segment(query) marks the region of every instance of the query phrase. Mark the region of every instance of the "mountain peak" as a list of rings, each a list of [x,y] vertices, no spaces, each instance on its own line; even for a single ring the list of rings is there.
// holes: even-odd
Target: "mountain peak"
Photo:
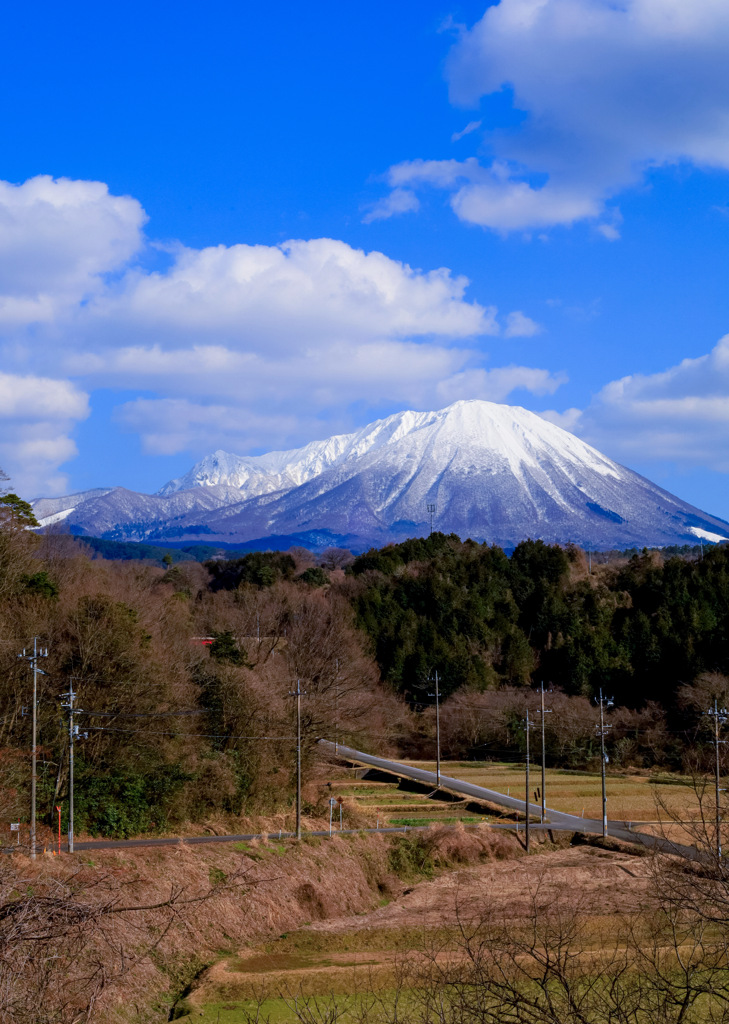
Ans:
[[[525,409],[475,399],[459,401],[431,413],[406,410],[373,422],[351,433],[339,434],[294,449],[244,457],[219,449],[202,459],[185,476],[167,483],[156,496],[138,495],[118,489],[42,509],[48,516],[63,513],[65,523],[79,531],[125,539],[215,540],[230,543],[257,541],[269,537],[336,537],[348,546],[361,547],[424,534],[429,528],[428,505],[435,505],[435,529],[510,547],[528,537],[600,548],[693,543],[698,536],[716,541],[729,538],[729,525],[693,507],[615,462],[569,432]]]

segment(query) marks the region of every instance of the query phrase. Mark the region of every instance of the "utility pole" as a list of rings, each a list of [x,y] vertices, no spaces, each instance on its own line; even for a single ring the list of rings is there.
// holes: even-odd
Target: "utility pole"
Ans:
[[[725,724],[729,715],[726,708],[718,709],[718,699],[715,698],[713,707],[706,714],[713,719],[714,725],[715,755],[715,809],[716,847],[717,863],[721,864],[722,853],[721,830],[720,783],[720,756],[719,747],[722,742],[719,738],[720,727]]]
[[[607,758],[605,752],[605,737],[611,726],[605,725],[604,716],[604,707],[609,708],[613,706],[613,698],[608,698],[604,699],[602,688],[600,688],[598,701],[600,710],[600,723],[597,729],[600,737],[601,747],[601,771],[602,793],[602,835],[604,839],[608,834],[607,819],[606,792],[606,764]]]
[[[288,695],[296,698],[297,734],[296,775],[296,836],[297,840],[301,840],[301,698],[306,692],[301,690],[300,679],[297,678],[297,689]]]
[[[429,536],[432,536],[433,530],[433,518],[436,511],[436,503],[428,503],[426,507],[430,517],[430,531]]]
[[[337,658],[335,662],[336,666],[335,695],[335,754],[339,753],[338,752],[339,717],[338,705],[339,697],[339,663]]]
[[[526,853],[529,854],[530,850],[530,816],[529,812],[530,800],[530,727],[529,710],[527,706],[526,713],[526,763],[525,786],[526,791],[525,814],[525,837]]]
[[[18,657],[28,661],[33,671],[32,735],[31,778],[31,812],[30,835],[30,853],[31,859],[36,859],[36,801],[37,777],[37,676],[46,674],[38,666],[38,658],[48,657],[48,649],[38,648],[38,637],[33,638],[33,654],[27,654],[25,649]]]
[[[553,709],[546,709],[544,703],[545,691],[543,681],[541,684],[541,704],[539,712],[541,716],[541,753],[542,757],[541,772],[541,801],[540,820],[541,824],[545,824],[546,814],[546,798],[545,794],[546,784],[546,761],[545,738],[545,717],[546,713],[551,713]]]
[[[436,786],[440,787],[441,774],[440,763],[440,729],[439,706],[439,682],[438,673],[436,669],[435,674],[435,692],[427,695],[436,698],[436,703]]]
[[[79,729],[74,720],[74,702],[77,695],[73,688],[73,679],[72,677],[69,692],[60,696],[67,699],[67,703],[62,703],[61,707],[68,708],[69,716],[69,809],[68,832],[68,853],[74,853],[74,740],[79,734]],[[84,739],[89,733],[82,733]]]

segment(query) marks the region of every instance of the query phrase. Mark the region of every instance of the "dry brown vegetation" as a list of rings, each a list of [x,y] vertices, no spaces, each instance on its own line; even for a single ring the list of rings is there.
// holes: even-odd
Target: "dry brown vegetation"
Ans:
[[[611,851],[585,845],[516,860],[473,865],[411,887],[399,899],[365,916],[318,923],[247,953],[226,967],[215,967],[191,998],[194,1016],[240,1024],[254,1020],[288,1020],[311,1024],[341,1020],[365,1024],[584,1024],[699,1024],[729,1020],[729,922],[726,911],[726,880],[707,865],[697,869],[667,858],[639,857],[627,847]]]
[[[62,858],[42,857],[33,863],[24,856],[3,859],[0,870],[0,1021],[27,1024],[166,1020],[180,996],[206,966],[219,957],[222,948],[231,952],[314,921],[326,921],[371,910],[383,896],[403,892],[402,874],[418,870],[418,856],[424,864],[470,863],[490,855],[492,840],[445,836],[435,832],[421,844],[408,844],[409,856],[392,859],[393,841],[380,835],[314,840],[297,845],[260,842],[215,846],[95,851],[92,860],[84,853]],[[501,855],[517,848],[507,836],[496,840]]]
[[[77,828],[99,834],[126,836],[247,815],[280,811],[290,804],[294,764],[294,704],[289,695],[298,677],[302,686],[304,764],[311,769],[317,758],[315,740],[321,733],[336,733],[374,749],[385,749],[403,714],[394,698],[381,688],[377,669],[353,624],[351,611],[334,587],[318,588],[283,579],[266,588],[245,584],[234,590],[212,590],[207,570],[193,562],[165,570],[149,564],[95,560],[68,536],[35,537],[24,531],[0,530],[0,695],[4,712],[0,722],[0,768],[4,821],[26,818],[28,803],[27,759],[30,743],[31,672],[18,655],[37,635],[49,652],[39,683],[39,821],[53,826],[52,808],[67,797],[67,727],[59,721],[60,695],[73,683],[82,712],[75,719],[85,737],[77,743]],[[194,641],[195,637],[219,637],[212,647]]]

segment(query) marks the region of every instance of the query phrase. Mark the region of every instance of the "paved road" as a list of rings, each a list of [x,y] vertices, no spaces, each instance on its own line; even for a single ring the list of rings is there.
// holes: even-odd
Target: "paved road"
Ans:
[[[180,836],[126,840],[98,840],[78,841],[74,842],[74,852],[78,852],[97,849],[127,849],[136,847],[169,846],[181,844],[191,845],[238,842],[265,839],[274,841],[295,838],[295,832],[280,831],[266,834],[212,835],[185,837]],[[408,833],[414,831],[423,831],[430,826],[381,826],[377,828],[359,829],[341,829],[333,827],[331,832],[327,829],[302,832],[302,836],[324,836],[335,835],[341,831],[342,834],[356,834],[361,832],[376,833]],[[12,844],[0,849],[2,853],[11,854],[19,852],[29,853],[28,844]],[[67,841],[61,843],[61,853],[68,852]],[[48,852],[57,851],[57,846],[47,845]],[[39,844],[38,849],[39,856],[44,850],[43,844]]]
[[[240,834],[185,837],[148,838],[132,840],[93,840],[74,843],[75,851],[99,849],[127,849],[135,847],[166,846],[182,843],[192,845],[216,843],[244,842],[264,838],[263,834]],[[374,767],[400,777],[422,782],[436,788],[436,773],[374,756],[338,743],[336,752],[339,757],[357,764]],[[608,821],[608,833],[611,837],[679,855],[692,860],[700,856],[695,848],[674,843],[653,835],[631,831],[625,821]],[[456,793],[525,813],[526,803],[514,797],[441,774],[441,788]],[[548,823],[544,825],[531,824],[530,829],[575,832],[602,835],[602,821],[584,818],[547,808]],[[389,833],[417,831],[428,826],[393,826],[374,829],[355,830],[343,829],[345,834],[359,831]],[[270,840],[295,838],[293,832],[276,832],[265,835]],[[515,830],[515,822],[491,822],[489,827]],[[335,743],[320,739],[320,744],[331,753],[335,755]],[[529,807],[531,816],[539,816],[542,808],[530,802]],[[306,835],[327,836],[330,830],[316,830]],[[1,850],[5,853],[14,853],[18,848],[14,844]],[[62,852],[67,852],[67,843],[61,845]]]
[[[375,756],[338,744],[335,752],[345,760],[372,767],[436,787],[436,773]],[[608,835],[621,840],[680,855],[688,859],[697,859],[698,853],[694,847],[674,843],[660,837],[630,830],[626,821],[608,821]],[[441,772],[440,783],[442,789],[525,813],[526,802],[490,789],[447,776]],[[546,808],[549,823],[546,827],[555,830],[602,835],[602,820],[585,818]],[[541,806],[529,803],[530,816],[541,816]],[[334,754],[336,744],[326,740],[319,740],[320,744]],[[531,828],[545,827],[532,824]]]

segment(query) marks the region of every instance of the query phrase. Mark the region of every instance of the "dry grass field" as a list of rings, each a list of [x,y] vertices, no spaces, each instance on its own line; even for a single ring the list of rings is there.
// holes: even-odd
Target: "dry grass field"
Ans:
[[[652,775],[648,773],[623,774],[607,773],[607,796],[608,818],[634,822],[653,822],[666,819],[666,812],[680,819],[697,817],[699,810],[698,801],[690,780],[681,776]],[[546,805],[561,811],[598,819],[602,815],[601,794],[601,779],[599,774],[560,769],[546,769]],[[524,798],[524,765],[483,762],[444,762],[441,769],[443,774]],[[541,766],[533,762],[531,772],[531,792],[541,785]],[[435,762],[410,762],[418,767],[435,770]]]

